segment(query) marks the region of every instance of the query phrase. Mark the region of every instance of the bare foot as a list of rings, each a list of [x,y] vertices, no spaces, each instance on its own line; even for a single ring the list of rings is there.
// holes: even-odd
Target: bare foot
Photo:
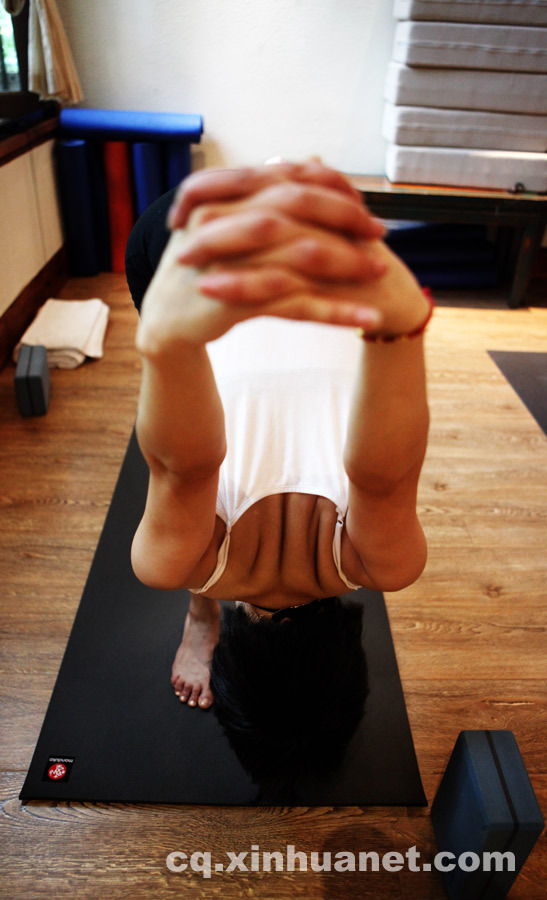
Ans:
[[[210,661],[214,647],[218,643],[220,612],[218,601],[192,595],[184,626],[182,641],[176,653],[172,668],[171,682],[181,702],[188,702],[189,706],[209,707],[214,700],[210,688]]]

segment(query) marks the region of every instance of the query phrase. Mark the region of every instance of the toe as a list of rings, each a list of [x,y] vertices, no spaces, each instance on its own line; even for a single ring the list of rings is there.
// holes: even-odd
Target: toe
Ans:
[[[182,687],[184,683],[183,679],[179,676],[177,676],[172,679],[171,683],[177,695],[180,694]]]
[[[179,698],[181,702],[186,702],[191,693],[192,687],[191,685],[187,685],[185,682],[181,681],[181,685],[179,693]]]
[[[188,700],[188,706],[196,706],[201,692],[201,684],[198,684],[193,687]]]
[[[199,701],[198,705],[202,708],[207,708],[212,705],[213,701],[212,693],[208,687],[202,691]]]

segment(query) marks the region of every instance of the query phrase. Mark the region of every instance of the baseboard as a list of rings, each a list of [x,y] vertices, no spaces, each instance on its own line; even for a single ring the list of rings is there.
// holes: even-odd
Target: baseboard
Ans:
[[[50,260],[24,289],[0,317],[0,372],[11,357],[14,348],[28,326],[34,318],[38,310],[49,297],[54,297],[67,280],[68,272],[65,247],[63,246]]]

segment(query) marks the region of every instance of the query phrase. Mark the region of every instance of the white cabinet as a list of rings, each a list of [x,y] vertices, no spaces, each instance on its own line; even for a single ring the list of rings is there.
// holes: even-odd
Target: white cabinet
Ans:
[[[61,247],[63,243],[61,220],[57,193],[53,155],[54,141],[50,140],[37,146],[0,167],[0,316]]]
[[[63,243],[63,236],[59,202],[57,191],[56,177],[54,159],[54,140],[36,146],[30,153],[37,201],[40,228],[44,254],[44,265],[60,249]]]

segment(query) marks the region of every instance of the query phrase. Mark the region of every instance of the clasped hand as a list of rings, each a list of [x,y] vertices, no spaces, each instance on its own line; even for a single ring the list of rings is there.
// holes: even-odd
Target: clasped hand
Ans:
[[[261,314],[376,330],[393,314],[381,284],[396,259],[381,241],[385,228],[367,212],[358,193],[344,176],[313,160],[300,165],[285,163],[248,169],[211,169],[193,174],[181,185],[167,220],[173,234],[144,301],[140,336],[152,332],[173,342],[179,338],[198,344],[216,339],[238,322]]]

